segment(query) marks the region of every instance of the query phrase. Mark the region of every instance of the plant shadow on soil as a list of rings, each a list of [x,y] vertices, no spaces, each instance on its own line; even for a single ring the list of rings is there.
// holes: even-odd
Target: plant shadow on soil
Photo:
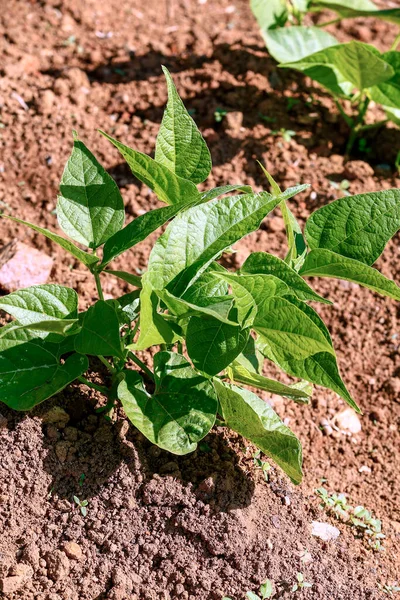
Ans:
[[[52,400],[42,404],[30,413],[29,417],[39,417],[42,421],[44,458],[42,467],[52,477],[48,492],[71,501],[74,495],[81,499],[90,499],[99,495],[124,463],[127,468],[122,482],[134,497],[143,498],[145,503],[168,503],[168,494],[176,500],[176,489],[168,481],[179,480],[186,489],[190,488],[197,498],[209,506],[212,513],[218,513],[250,506],[255,487],[254,482],[240,463],[240,458],[223,434],[213,432],[208,434],[193,453],[183,456],[173,455],[150,443],[123,415],[114,424],[94,412],[96,401],[77,387],[71,386]],[[47,416],[54,406],[63,408],[69,416],[68,423],[47,423]],[[9,422],[15,430],[26,415],[10,411]],[[160,488],[165,498],[155,500],[152,495],[160,495]],[[110,503],[114,503],[111,494]]]

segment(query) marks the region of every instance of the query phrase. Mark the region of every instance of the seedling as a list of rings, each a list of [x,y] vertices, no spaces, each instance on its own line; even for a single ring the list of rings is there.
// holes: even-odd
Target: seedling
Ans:
[[[224,118],[227,114],[227,110],[221,108],[217,108],[214,113],[214,118],[216,123],[221,123]]]
[[[313,584],[304,580],[304,575],[300,572],[298,572],[296,577],[297,581],[296,582],[292,587],[291,589],[292,593],[293,593],[304,590],[304,589],[311,588]]]
[[[339,182],[340,183],[330,180],[329,181],[330,185],[335,189],[340,191],[344,196],[349,196],[351,195],[349,191],[350,183],[347,179],[343,179],[343,180]]]
[[[66,237],[15,217],[6,217],[48,237],[86,267],[96,286],[98,299],[84,311],[78,312],[78,295],[72,288],[57,284],[37,285],[0,297],[0,307],[15,319],[0,329],[0,400],[14,410],[26,411],[58,393],[74,381],[96,390],[106,398],[105,415],[120,401],[130,421],[154,444],[178,456],[193,452],[217,421],[253,442],[286,472],[295,484],[302,479],[302,450],[299,440],[268,404],[244,385],[304,403],[309,401],[313,384],[329,388],[341,396],[356,412],[360,410],[341,379],[330,335],[311,302],[331,304],[312,289],[304,278],[318,276],[349,280],[400,301],[400,287],[372,267],[400,226],[400,190],[395,189],[341,198],[317,210],[307,221],[304,234],[286,203],[293,195],[305,191],[308,185],[298,185],[283,191],[265,170],[272,191],[254,193],[248,185],[232,184],[199,192],[198,186],[211,172],[211,157],[205,142],[181,100],[168,71],[164,69],[168,87],[168,102],[156,143],[155,160],[102,133],[120,151],[136,177],[166,205],[135,218],[124,227],[124,204],[118,187],[77,135],[62,178],[56,216]],[[236,242],[257,229],[274,208],[282,211],[287,233],[288,251],[284,260],[265,252],[253,252],[235,273],[223,267],[224,255]],[[166,224],[154,245],[143,275],[113,269],[110,263]],[[103,283],[110,275],[122,279],[133,290],[116,299],[104,299]],[[264,375],[268,359],[297,381],[287,385]],[[154,360],[144,363],[137,353],[150,349]]]
[[[85,480],[85,476],[86,477],[84,473],[82,473],[79,478],[78,482],[80,487],[84,487],[83,486]]]
[[[280,128],[279,130],[275,130],[271,131],[271,134],[277,136],[281,136],[285,142],[290,142],[292,138],[296,135],[296,132],[292,130],[288,130],[284,128]]]
[[[304,15],[308,12],[318,12],[327,8],[336,12],[338,16],[334,21],[339,21],[343,18],[362,16],[388,20],[400,25],[400,8],[379,10],[371,0],[360,0],[356,4],[350,0],[251,0],[252,9],[258,21],[269,52],[280,64],[284,68],[293,68],[302,72],[327,89],[333,96],[338,109],[350,129],[346,153],[350,153],[357,138],[365,131],[382,126],[390,120],[399,126],[400,122],[400,91],[397,83],[400,72],[400,54],[396,49],[400,41],[400,35],[396,37],[389,51],[382,54],[371,45],[355,41],[340,44],[336,38],[322,28],[333,21],[314,26],[302,26]],[[367,108],[372,100],[386,111],[386,119],[366,125]],[[344,100],[352,105],[352,113],[346,113]],[[293,26],[283,27],[289,22]]]
[[[73,499],[74,501],[78,506],[82,515],[82,516],[86,517],[87,513],[88,500],[80,500],[77,496],[73,496]]]
[[[357,533],[368,539],[368,543],[373,549],[378,551],[382,550],[382,540],[386,538],[382,531],[382,527],[381,520],[374,518],[371,512],[366,509],[362,506],[358,506],[354,508],[348,504],[345,494],[334,494],[330,495],[324,487],[315,490],[322,501],[320,507],[335,515],[340,520],[354,527]]]
[[[400,592],[400,586],[396,585],[380,584],[378,582],[378,587],[381,591],[387,595],[392,597],[395,594]]]
[[[259,595],[249,590],[246,594],[246,600],[265,600],[273,597],[274,591],[273,584],[271,580],[267,579],[265,583],[261,584],[259,591]],[[231,600],[231,598],[226,596],[221,600]]]
[[[269,477],[268,473],[272,467],[270,463],[261,459],[261,453],[259,449],[258,451],[254,453],[253,458],[254,464],[262,470],[264,477],[267,482],[269,481]]]

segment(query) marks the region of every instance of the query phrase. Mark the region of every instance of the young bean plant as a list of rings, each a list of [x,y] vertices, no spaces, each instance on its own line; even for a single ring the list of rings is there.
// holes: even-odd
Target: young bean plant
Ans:
[[[400,287],[371,267],[400,226],[400,190],[389,190],[341,198],[312,213],[303,233],[286,202],[309,186],[300,184],[283,192],[267,172],[271,192],[253,192],[250,187],[236,184],[200,191],[197,185],[206,180],[212,167],[208,147],[180,98],[167,70],[168,101],[157,139],[154,159],[103,133],[127,162],[135,176],[155,193],[164,206],[147,212],[124,225],[124,204],[117,185],[75,133],[73,149],[62,176],[57,207],[58,223],[68,238],[12,216],[5,217],[45,235],[85,266],[96,282],[98,297],[88,309],[79,313],[77,292],[60,284],[37,285],[0,297],[0,308],[15,318],[0,329],[0,400],[14,410],[27,411],[76,381],[100,391],[107,399],[107,411],[120,401],[130,422],[153,443],[177,456],[193,452],[217,420],[251,441],[281,467],[296,484],[302,479],[302,452],[299,440],[268,404],[243,385],[281,395],[300,403],[309,402],[313,384],[333,390],[356,411],[360,410],[341,379],[329,331],[310,303],[331,303],[316,293],[304,279],[310,277],[333,277],[352,281],[399,301]],[[285,260],[263,251],[253,252],[236,272],[223,267],[224,253],[245,236],[255,231],[273,210],[282,211],[287,230],[288,250]],[[111,262],[166,224],[151,250],[146,272],[141,276],[110,268]],[[115,275],[132,286],[132,291],[115,299],[105,299],[102,287],[104,279]],[[298,381],[288,386],[265,375],[271,362]],[[100,360],[110,371],[102,386],[91,381],[87,371],[99,370]],[[138,354],[151,348],[154,360],[144,363]]]
[[[365,131],[382,126],[389,121],[400,124],[400,52],[396,51],[400,36],[396,37],[389,51],[381,53],[372,45],[356,41],[340,44],[335,37],[321,27],[332,22],[331,20],[318,26],[302,26],[304,16],[308,12],[318,12],[323,9],[329,9],[337,13],[338,17],[333,22],[339,21],[343,18],[367,16],[388,20],[400,25],[400,8],[380,10],[369,0],[291,0],[252,0],[251,5],[260,27],[269,52],[279,63],[281,68],[293,68],[303,73],[321,85],[332,94],[338,109],[349,128],[350,133],[345,153],[350,153],[357,138]],[[371,100],[381,106],[387,118],[366,125],[366,116]],[[346,105],[350,105],[350,111],[346,112]],[[287,23],[296,23],[286,28]]]

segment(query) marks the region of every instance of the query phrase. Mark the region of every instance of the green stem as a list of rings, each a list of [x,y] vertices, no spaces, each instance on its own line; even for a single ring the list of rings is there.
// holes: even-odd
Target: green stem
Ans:
[[[102,393],[103,394],[108,397],[110,393],[109,389],[103,386],[94,383],[88,380],[84,377],[80,375],[77,379],[82,383],[91,388]]]
[[[390,51],[395,51],[397,48],[400,42],[400,32],[396,37],[391,47],[390,46]]]
[[[377,122],[370,124],[364,125],[359,127],[358,131],[360,132],[365,131],[372,130],[376,128],[378,128],[384,125],[389,122],[389,119],[384,119]]]
[[[183,354],[183,347],[182,342],[178,340],[177,343],[177,347],[178,353]]]
[[[339,101],[335,98],[334,100],[337,107],[340,113],[347,125],[351,128],[353,125],[353,120],[344,110],[342,106]]]
[[[97,357],[106,367],[112,374],[114,374],[116,373],[116,369],[109,363],[105,357],[98,355]]]
[[[349,156],[352,150],[354,143],[358,136],[365,126],[363,123],[370,101],[370,97],[364,96],[360,102],[360,106],[358,115],[356,121],[354,125],[351,129],[350,135],[346,146],[345,155]]]
[[[104,296],[103,291],[101,286],[100,275],[97,271],[94,271],[93,274],[95,278],[98,295],[100,300],[104,301]]]
[[[151,371],[136,355],[129,351],[128,353],[128,357],[138,366],[142,369],[142,371],[146,373],[151,380],[154,381],[154,375]]]
[[[338,17],[340,18],[335,18],[331,20],[318,24],[317,23],[317,27],[321,28],[326,26],[340,22],[342,19],[342,17]]]

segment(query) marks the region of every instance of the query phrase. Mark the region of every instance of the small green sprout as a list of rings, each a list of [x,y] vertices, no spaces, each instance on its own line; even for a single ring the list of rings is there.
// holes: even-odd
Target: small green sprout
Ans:
[[[330,494],[323,486],[315,490],[322,501],[320,507],[335,515],[337,519],[354,526],[357,532],[368,538],[368,543],[373,549],[378,551],[382,550],[382,540],[386,538],[382,531],[382,525],[381,520],[373,517],[371,512],[361,505],[354,508],[348,504],[345,494]]]
[[[217,108],[214,113],[214,118],[216,123],[221,123],[224,118],[227,114],[227,110],[221,108]]]
[[[284,128],[280,128],[279,130],[275,130],[271,131],[271,134],[275,136],[281,136],[285,142],[290,142],[292,138],[296,135],[296,132],[292,130],[288,130]]]
[[[87,513],[88,500],[80,500],[77,496],[73,496],[73,498],[74,502],[78,505],[81,513],[83,517],[86,517]]]
[[[84,482],[86,477],[84,473],[82,473],[79,478],[78,482],[80,487],[83,487]]]
[[[350,182],[346,179],[344,179],[339,183],[332,180],[329,180],[330,185],[335,189],[341,191],[343,196],[350,196],[350,192],[348,191],[350,186]]]
[[[300,572],[298,572],[296,576],[297,582],[293,585],[292,590],[291,588],[292,593],[303,590],[304,589],[311,588],[313,584],[304,580],[304,575]]]
[[[264,461],[260,458],[261,454],[261,450],[257,450],[253,455],[253,460],[254,464],[262,470],[264,477],[267,482],[269,481],[269,477],[268,473],[272,467],[270,463],[268,461]]]
[[[380,584],[378,582],[378,588],[384,593],[390,596],[392,596],[396,593],[400,593],[400,586],[396,585]]]

